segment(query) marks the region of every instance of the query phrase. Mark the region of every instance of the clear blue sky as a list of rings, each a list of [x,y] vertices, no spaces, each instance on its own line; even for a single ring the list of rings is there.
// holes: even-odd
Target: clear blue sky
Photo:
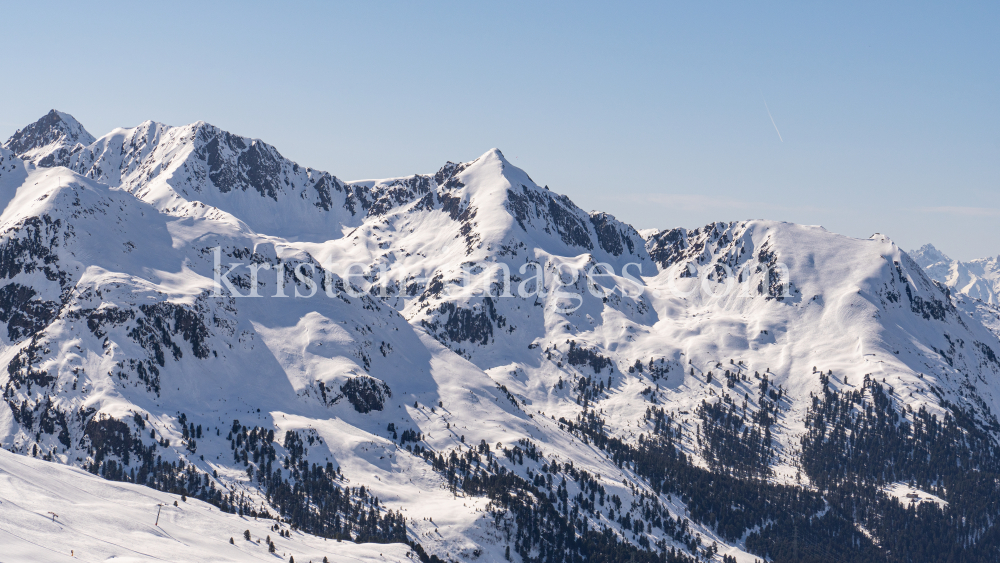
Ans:
[[[607,211],[639,228],[701,225],[714,220],[769,218],[816,225],[856,237],[885,232],[907,250],[930,241],[960,260],[1000,253],[1000,7],[998,3],[839,2],[625,3],[376,2],[341,3],[234,3],[210,2],[6,4],[0,22],[3,46],[0,138],[55,108],[74,114],[95,136],[149,119],[176,125],[203,120],[243,135],[264,139],[292,159],[349,180],[435,171],[444,161],[470,160],[495,145],[540,183],[571,197],[580,207]]]

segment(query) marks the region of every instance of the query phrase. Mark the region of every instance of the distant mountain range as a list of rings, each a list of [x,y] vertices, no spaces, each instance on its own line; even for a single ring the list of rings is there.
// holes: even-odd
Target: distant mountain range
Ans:
[[[226,513],[203,520],[228,530],[240,516],[281,533],[280,552],[301,561],[320,552],[323,540],[394,544],[385,553],[425,561],[579,562],[584,561],[995,561],[1000,554],[1000,356],[996,261],[952,262],[929,246],[909,255],[884,235],[857,240],[818,228],[771,221],[746,221],[640,232],[605,212],[586,212],[491,150],[471,162],[443,164],[436,172],[380,180],[348,181],[285,159],[273,146],[201,122],[179,127],[149,122],[94,138],[72,116],[55,110],[18,132],[0,148],[0,357],[0,446],[13,453],[80,468],[115,482],[132,504],[137,484]],[[0,526],[22,538],[18,554],[42,560],[53,532],[9,516]],[[236,561],[269,556],[265,544],[228,543],[227,531],[198,545]],[[80,558],[129,557],[128,551],[103,544]],[[167,551],[146,527],[132,543]],[[374,558],[371,545],[341,555]],[[109,537],[128,524],[107,518]],[[52,499],[54,476],[36,494]]]
[[[978,259],[966,262],[953,260],[938,250],[930,243],[909,253],[931,278],[944,284],[954,291],[993,305],[1000,305],[1000,256]]]

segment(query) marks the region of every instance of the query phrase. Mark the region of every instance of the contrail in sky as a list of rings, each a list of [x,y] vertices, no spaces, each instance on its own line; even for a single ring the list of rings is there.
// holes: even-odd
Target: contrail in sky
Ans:
[[[764,101],[765,107],[766,110],[779,137],[779,139],[783,144],[783,139],[781,136],[780,132],[777,127],[772,115],[771,115],[768,107],[766,103],[766,98],[765,100],[762,94],[762,100]]]

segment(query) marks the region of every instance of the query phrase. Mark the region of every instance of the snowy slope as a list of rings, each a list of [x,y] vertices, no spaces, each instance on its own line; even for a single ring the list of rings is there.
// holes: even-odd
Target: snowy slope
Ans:
[[[273,528],[274,521],[226,514],[205,503],[131,484],[110,482],[80,470],[0,451],[0,535],[3,547],[0,557],[5,561],[144,561],[230,562],[273,561],[276,555],[301,561],[365,562],[409,561],[410,548],[404,544],[360,544],[327,540],[295,531],[286,538]],[[276,545],[275,556],[268,553],[267,537]],[[250,542],[244,538],[244,531],[250,531]]]
[[[656,301],[656,309],[672,312],[638,338],[632,356],[643,359],[660,354],[679,359],[689,372],[667,399],[680,408],[692,404],[689,388],[714,397],[752,395],[760,376],[728,388],[721,380],[707,385],[703,374],[732,368],[731,359],[744,365],[733,371],[769,373],[768,380],[784,391],[782,401],[789,402],[779,415],[778,435],[786,478],[795,474],[792,454],[811,395],[822,392],[822,374],[829,371],[831,389],[842,391],[860,388],[867,374],[887,383],[902,406],[938,410],[942,398],[964,404],[967,392],[975,395],[980,414],[988,421],[999,406],[995,385],[1000,368],[993,352],[999,349],[996,336],[953,307],[945,290],[931,282],[918,266],[888,238],[877,235],[868,240],[850,239],[818,228],[779,223],[752,222],[711,225],[681,237],[665,236],[653,241],[650,250],[662,271],[649,284],[667,298]],[[688,265],[712,264],[717,276],[700,286],[681,276]],[[674,245],[662,242],[670,237],[680,241]],[[677,293],[692,292],[679,300]]]
[[[991,533],[974,527],[997,517],[969,499],[996,494],[991,447],[974,445],[999,437],[1000,315],[986,303],[969,300],[928,277],[918,263],[887,238],[853,239],[812,227],[765,221],[709,224],[702,228],[639,232],[608,214],[586,211],[533,180],[494,148],[469,163],[447,163],[434,174],[348,183],[289,161],[269,145],[200,122],[178,128],[150,122],[93,140],[67,116],[51,113],[0,148],[0,357],[3,361],[0,442],[5,450],[204,500],[219,510],[285,520],[324,537],[416,543],[429,553],[451,560],[573,560],[574,537],[610,559],[661,556],[781,560],[792,548],[788,525],[841,560],[870,560],[898,538],[903,517],[860,517],[840,503],[854,491],[824,497],[832,487],[862,486],[872,514],[903,510],[902,483],[942,501],[928,504],[967,524],[961,544],[991,550]],[[891,462],[880,475],[848,477],[857,447],[837,441],[864,435],[865,423],[878,430],[876,444],[923,444],[955,455],[930,467]],[[946,488],[971,463],[983,474],[974,493]],[[893,459],[924,459],[924,453],[892,451]],[[41,541],[47,531],[25,531],[24,541]]]

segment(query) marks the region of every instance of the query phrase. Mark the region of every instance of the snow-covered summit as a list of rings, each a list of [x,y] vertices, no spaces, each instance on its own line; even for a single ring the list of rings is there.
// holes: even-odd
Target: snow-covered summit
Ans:
[[[940,263],[949,263],[953,260],[931,244],[929,242],[918,249],[909,252],[910,256],[923,268],[927,268]]]
[[[57,138],[58,158],[46,158],[55,145],[41,145],[48,137],[37,134],[16,136],[8,143],[19,156],[23,154],[41,166],[66,166],[87,177],[128,191],[162,211],[174,215],[198,217],[223,213],[255,230],[294,239],[321,240],[339,236],[343,229],[357,225],[366,210],[368,199],[328,173],[301,166],[283,157],[274,147],[259,140],[233,134],[203,122],[178,127],[147,121],[133,128],[119,128],[96,140],[85,132],[75,135],[81,141],[70,150],[62,149],[64,142]],[[66,114],[51,113],[37,123],[47,123]]]
[[[71,157],[87,145],[94,142],[95,138],[70,114],[53,109],[39,120],[16,132],[4,143],[3,147],[13,152],[24,160],[43,166],[64,166],[68,164]]]
[[[908,252],[912,259],[934,279],[944,283],[948,276],[953,260],[931,244],[928,243],[916,250]]]

